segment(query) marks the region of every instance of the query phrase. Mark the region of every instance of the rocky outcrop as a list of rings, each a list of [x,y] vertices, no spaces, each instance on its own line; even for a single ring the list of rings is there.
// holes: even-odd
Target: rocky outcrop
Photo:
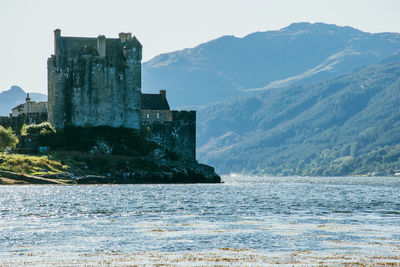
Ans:
[[[199,164],[195,167],[175,167],[165,170],[143,171],[143,170],[126,173],[121,172],[120,174],[106,176],[92,175],[88,175],[80,177],[74,180],[78,184],[137,184],[144,183],[148,184],[157,183],[221,183],[221,177],[215,173],[213,168],[209,166],[201,164]]]

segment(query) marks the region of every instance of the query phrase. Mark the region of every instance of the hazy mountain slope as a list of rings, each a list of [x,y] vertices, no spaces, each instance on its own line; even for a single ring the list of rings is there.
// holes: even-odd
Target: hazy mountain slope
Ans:
[[[20,104],[24,103],[26,98],[26,93],[24,90],[17,86],[13,86],[8,90],[4,91],[0,93],[0,116],[7,116],[11,113],[11,109],[15,107]],[[35,102],[43,101],[47,101],[47,96],[39,93],[30,93],[30,97],[32,101],[37,101]]]
[[[228,99],[234,96],[245,95],[244,91],[280,87],[300,82],[320,80],[331,77],[335,77],[352,72],[358,68],[377,63],[385,57],[400,50],[400,33],[384,33],[374,34],[362,32],[353,28],[319,23],[296,23],[277,31],[257,32],[241,38],[230,36],[225,36],[193,48],[160,55],[143,64],[143,90],[147,91],[163,89],[167,90],[172,107],[192,105],[200,105]]]
[[[400,57],[396,55],[379,64],[346,76],[302,85],[273,89],[222,103],[206,106],[198,111],[198,148],[199,159],[216,167],[218,171],[223,173],[236,172],[252,172],[282,174],[312,174],[319,175],[337,160],[344,158],[353,164],[348,173],[357,173],[363,167],[354,165],[375,150],[383,149],[382,156],[397,151],[396,145],[400,145]],[[307,173],[314,168],[321,168],[313,173]]]

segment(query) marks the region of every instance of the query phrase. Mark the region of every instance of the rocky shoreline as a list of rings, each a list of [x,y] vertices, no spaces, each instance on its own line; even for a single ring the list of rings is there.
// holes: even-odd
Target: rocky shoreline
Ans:
[[[88,174],[78,175],[68,172],[64,172],[55,174],[37,175],[30,175],[8,171],[0,171],[0,184],[16,185],[17,184],[51,184],[60,185],[83,184],[155,184],[184,183],[221,183],[221,179],[219,175],[215,173],[214,168],[203,164],[192,164],[194,165],[185,167],[181,166],[170,166],[161,170],[156,169],[152,171],[140,170],[128,172],[123,172],[104,175],[96,175]]]

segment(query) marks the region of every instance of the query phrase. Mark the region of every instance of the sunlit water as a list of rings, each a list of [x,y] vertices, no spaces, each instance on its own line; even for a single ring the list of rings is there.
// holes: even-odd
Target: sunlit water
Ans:
[[[167,262],[177,265],[198,264],[221,265],[227,258],[229,264],[254,263],[309,263],[329,260],[348,260],[365,263],[374,260],[400,264],[400,178],[368,178],[364,177],[322,178],[263,178],[235,176],[223,178],[224,184],[154,185],[20,186],[0,186],[0,265],[95,264],[114,264]]]

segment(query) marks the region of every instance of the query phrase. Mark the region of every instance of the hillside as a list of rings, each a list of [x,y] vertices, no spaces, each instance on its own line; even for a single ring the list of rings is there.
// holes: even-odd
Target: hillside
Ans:
[[[198,152],[200,160],[216,167],[219,173],[241,172],[246,173],[295,175],[330,175],[371,174],[392,175],[400,169],[400,53],[386,59],[379,64],[369,67],[352,74],[332,79],[264,91],[256,94],[217,104],[209,105],[200,109],[198,113]]]
[[[15,107],[20,104],[24,103],[26,98],[26,92],[21,88],[17,86],[13,86],[8,90],[4,91],[0,93],[0,116],[7,116],[11,113],[11,109]],[[47,101],[47,96],[39,93],[30,93],[30,97],[32,101],[37,101],[35,102],[43,101]]]
[[[192,48],[160,55],[143,64],[143,91],[148,92],[155,92],[160,89],[166,89],[173,108],[185,106],[202,105],[225,100],[236,96],[247,95],[255,90],[260,90],[331,78],[350,73],[365,66],[375,64],[395,52],[400,51],[400,33],[366,33],[350,27],[342,27],[320,23],[296,23],[277,31],[256,32],[241,38],[227,35]]]

